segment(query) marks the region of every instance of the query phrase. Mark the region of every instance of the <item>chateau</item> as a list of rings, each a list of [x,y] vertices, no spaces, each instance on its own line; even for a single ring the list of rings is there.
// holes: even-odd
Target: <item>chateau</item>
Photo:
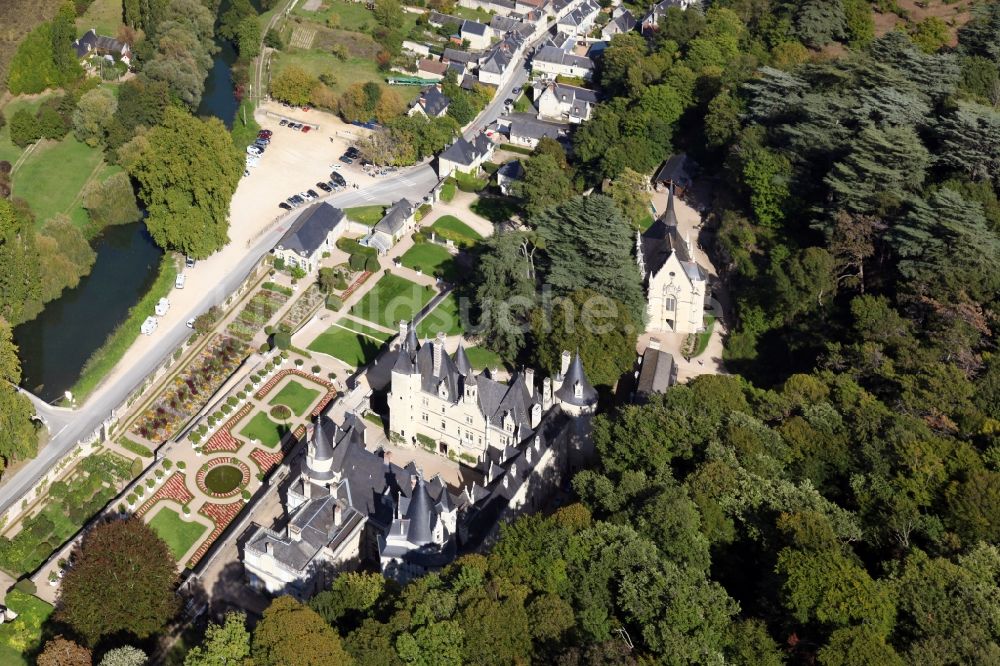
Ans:
[[[338,572],[368,566],[402,582],[448,564],[461,552],[473,551],[496,540],[500,525],[527,511],[536,511],[592,453],[590,420],[597,403],[597,393],[586,377],[580,357],[563,352],[561,373],[536,387],[533,370],[524,370],[507,383],[474,372],[462,347],[453,355],[446,354],[443,337],[420,345],[412,328],[402,322],[388,397],[390,434],[414,445],[432,446],[438,453],[464,459],[476,467],[463,477],[463,487],[448,487],[438,475],[429,479],[411,462],[403,468],[394,463],[390,451],[367,448],[364,420],[350,413],[340,427],[324,414],[307,430],[307,455],[289,464],[281,530],[256,525],[244,547],[244,568],[249,584],[258,589],[305,598],[326,587]]]
[[[671,187],[666,213],[644,232],[637,235],[636,253],[640,271],[646,284],[648,321],[647,330],[683,333],[693,333],[703,330],[704,310],[708,297],[707,274],[694,259],[689,239],[681,237],[674,206],[674,193]]]

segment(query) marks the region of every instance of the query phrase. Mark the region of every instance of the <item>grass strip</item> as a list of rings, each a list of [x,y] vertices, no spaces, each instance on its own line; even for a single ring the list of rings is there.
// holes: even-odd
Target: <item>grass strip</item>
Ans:
[[[140,328],[143,321],[152,314],[159,299],[166,296],[173,288],[177,272],[176,261],[169,255],[165,255],[161,260],[158,274],[153,284],[140,301],[130,309],[127,318],[109,336],[105,343],[94,352],[85,364],[77,381],[71,390],[78,402],[82,402],[97,386],[100,382],[113,368],[140,334]]]

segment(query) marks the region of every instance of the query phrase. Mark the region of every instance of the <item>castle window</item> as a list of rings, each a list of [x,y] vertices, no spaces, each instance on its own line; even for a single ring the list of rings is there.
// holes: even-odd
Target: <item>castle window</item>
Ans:
[[[471,415],[467,415],[466,418],[466,422],[467,424],[472,425],[473,421],[473,419]]]
[[[444,431],[446,430],[446,423],[443,419],[441,422],[441,430]]]
[[[674,296],[670,295],[665,298],[665,309],[672,312],[676,309],[676,300]]]
[[[428,414],[424,413],[422,415],[422,419],[424,422],[428,422],[429,421],[429,417]]]

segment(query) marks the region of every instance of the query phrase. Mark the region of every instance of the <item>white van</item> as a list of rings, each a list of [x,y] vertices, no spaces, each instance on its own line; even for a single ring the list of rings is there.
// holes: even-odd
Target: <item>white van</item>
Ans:
[[[164,297],[160,299],[155,307],[155,315],[161,317],[166,315],[169,310],[170,305],[168,299]]]
[[[141,333],[147,336],[152,334],[156,329],[158,324],[158,320],[154,317],[151,316],[146,318],[141,326]]]
[[[183,289],[185,285],[186,280],[186,276],[182,273],[181,273],[176,276],[175,281],[175,288],[179,289]]]

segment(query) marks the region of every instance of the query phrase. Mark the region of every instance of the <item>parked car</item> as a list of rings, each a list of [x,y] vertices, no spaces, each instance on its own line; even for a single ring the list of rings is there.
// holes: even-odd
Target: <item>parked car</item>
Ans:
[[[289,197],[285,201],[292,206],[296,206],[296,198],[294,195]]]
[[[279,126],[287,126],[289,123],[287,119],[282,118],[279,122]]]
[[[316,185],[319,189],[327,193],[331,191],[332,189],[327,183],[323,182],[317,182]]]
[[[256,145],[262,145],[266,146],[270,144],[271,140],[267,138],[259,137],[254,141],[255,146]]]
[[[307,200],[301,196],[297,194],[298,195],[293,195],[292,200],[293,204],[297,207],[303,205]]]
[[[307,125],[304,125],[301,130],[303,133],[307,133],[308,132],[312,129],[311,126]]]
[[[359,157],[360,157],[360,151],[355,147],[351,146],[345,151],[344,155],[348,157],[353,159]]]
[[[193,329],[194,327],[195,322],[195,318],[189,318],[186,323],[187,327]]]
[[[521,93],[521,87],[516,87],[512,89],[512,94],[517,95]]]
[[[250,155],[258,156],[261,155],[263,151],[259,147],[252,145],[247,147],[246,151]]]
[[[186,268],[192,268],[196,265],[196,260],[190,256],[186,256],[185,259],[185,264]]]
[[[353,160],[345,155],[340,156],[339,160],[345,164],[349,165],[353,164]]]
[[[331,188],[331,190],[336,191],[340,189],[345,186],[330,180],[327,186]]]
[[[288,203],[286,202],[282,202],[278,204],[279,208],[280,208],[284,210],[292,210],[292,206]]]
[[[250,173],[249,169],[245,169],[244,172],[244,177],[248,177],[250,174]]]
[[[308,189],[306,192],[314,198],[318,198],[320,196],[319,195],[316,191],[312,189]]]
[[[288,126],[295,130],[299,130],[302,128],[302,124],[295,122],[297,123],[292,123]]]
[[[506,106],[511,106],[514,104],[514,100],[512,98],[508,98],[504,100],[505,107]]]
[[[311,195],[307,192],[300,192],[298,196],[302,198],[306,201],[311,201],[317,198]]]
[[[267,138],[271,138],[273,134],[272,130],[263,129],[258,132],[258,137]]]
[[[332,182],[342,187],[346,186],[347,183],[345,178],[339,173],[334,172],[330,174],[331,183]]]

